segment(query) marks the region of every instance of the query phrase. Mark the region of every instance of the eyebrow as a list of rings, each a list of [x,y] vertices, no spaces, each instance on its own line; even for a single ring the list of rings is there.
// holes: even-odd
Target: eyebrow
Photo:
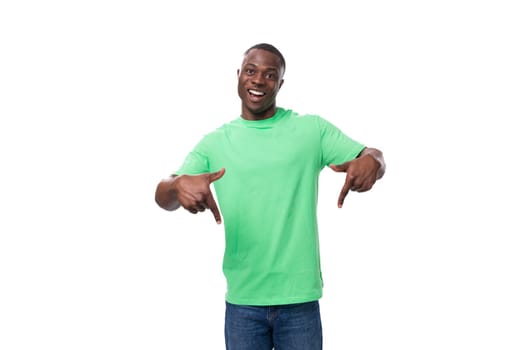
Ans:
[[[271,70],[276,71],[278,71],[278,68],[273,66],[271,66],[263,70],[267,71]],[[245,67],[249,66],[257,68],[261,67],[257,65],[252,63],[247,63],[246,62]]]

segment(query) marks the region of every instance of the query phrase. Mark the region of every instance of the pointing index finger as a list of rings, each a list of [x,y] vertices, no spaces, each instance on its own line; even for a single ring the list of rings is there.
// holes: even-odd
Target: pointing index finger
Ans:
[[[350,190],[353,185],[355,179],[353,176],[347,175],[347,177],[340,193],[338,200],[338,208],[342,208],[344,201]]]
[[[349,186],[346,185],[348,184],[345,184],[342,189],[339,196],[338,201],[338,207],[341,208],[342,208],[345,198],[347,195],[349,191]]]
[[[206,201],[208,207],[212,212],[217,223],[217,224],[221,224],[222,222],[221,215],[217,205],[212,195],[210,195],[209,197],[208,195],[207,203]]]

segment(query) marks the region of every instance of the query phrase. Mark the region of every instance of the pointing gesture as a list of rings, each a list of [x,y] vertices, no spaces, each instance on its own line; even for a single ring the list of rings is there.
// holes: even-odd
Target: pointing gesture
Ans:
[[[182,207],[194,214],[205,211],[207,209],[211,210],[218,225],[222,222],[221,215],[210,188],[211,183],[221,178],[225,174],[225,169],[223,168],[216,172],[197,175],[183,175],[177,176],[173,182],[173,184],[178,201]]]
[[[385,171],[385,165],[382,154],[379,150],[370,148],[365,148],[356,159],[338,165],[330,164],[331,169],[337,172],[346,172],[346,178],[338,199],[338,207],[341,208],[349,191],[362,192],[370,190],[378,179],[382,177]]]

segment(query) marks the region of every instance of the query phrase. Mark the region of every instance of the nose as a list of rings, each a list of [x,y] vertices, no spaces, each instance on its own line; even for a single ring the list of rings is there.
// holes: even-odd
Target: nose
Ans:
[[[260,85],[264,83],[264,79],[263,74],[262,72],[258,73],[260,72],[256,73],[252,76],[252,83],[256,85]]]

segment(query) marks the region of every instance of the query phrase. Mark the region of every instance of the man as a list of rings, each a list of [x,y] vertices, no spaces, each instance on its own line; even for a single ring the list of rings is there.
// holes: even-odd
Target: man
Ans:
[[[241,116],[204,136],[174,174],[158,184],[155,196],[157,204],[168,211],[181,207],[194,214],[210,209],[218,225],[224,221],[226,240],[223,269],[227,282],[225,326],[226,348],[230,350],[295,349],[305,350],[322,349],[322,328],[318,301],[322,295],[322,282],[318,241],[317,208],[318,177],[325,165],[337,172],[346,173],[346,178],[338,199],[338,207],[342,206],[348,191],[367,192],[386,171],[382,151],[367,147],[347,136],[329,122],[316,115],[299,115],[293,111],[277,107],[275,98],[283,84],[286,64],[283,56],[273,45],[263,43],[252,46],[245,53],[241,68],[237,71],[238,79],[238,94],[241,100]],[[219,206],[209,187],[213,183]]]

